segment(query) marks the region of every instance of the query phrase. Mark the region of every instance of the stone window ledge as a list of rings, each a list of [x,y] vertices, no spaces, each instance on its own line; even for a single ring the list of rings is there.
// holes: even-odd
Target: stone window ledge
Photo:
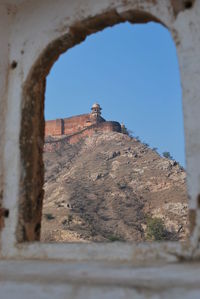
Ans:
[[[134,295],[134,298],[194,298],[199,298],[200,286],[200,263],[156,264],[152,266],[148,265],[134,266],[121,263],[116,264],[101,262],[71,262],[63,263],[63,261],[37,261],[33,260],[23,261],[9,260],[11,261],[0,261],[0,273],[4,273],[0,277],[1,298],[20,298],[20,296],[32,299],[38,294],[40,298],[103,298],[129,298]]]

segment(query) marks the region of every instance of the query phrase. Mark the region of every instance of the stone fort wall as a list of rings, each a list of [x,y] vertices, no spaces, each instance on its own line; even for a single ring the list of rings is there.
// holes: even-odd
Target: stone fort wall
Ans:
[[[82,115],[74,116],[69,118],[59,119],[54,120],[46,121],[45,126],[45,136],[50,136],[69,135],[74,134],[96,123],[101,123],[106,121],[101,117],[98,118],[98,121],[97,120],[92,118],[91,114],[84,114]]]
[[[112,121],[105,121],[100,123],[99,123],[88,126],[88,127],[76,132],[71,133],[73,134],[67,135],[63,134],[63,137],[64,138],[60,138],[62,135],[60,134],[52,134],[46,135],[44,149],[45,152],[51,152],[59,149],[63,143],[67,142],[71,144],[77,143],[78,142],[86,137],[92,136],[94,133],[101,132],[121,132],[121,126],[118,122]],[[49,132],[56,132],[53,129],[48,131]],[[51,122],[56,122],[57,120],[53,121]]]
[[[66,140],[70,143],[77,143],[80,139],[91,136],[95,132],[101,131],[110,132],[114,131],[117,132],[121,132],[121,126],[118,122],[108,121],[101,117],[101,108],[98,104],[94,104],[92,108],[92,112],[89,114],[84,114],[75,116],[68,118],[46,121],[45,126],[45,132],[46,142],[51,139],[47,137],[53,137],[55,141],[55,137],[59,137],[65,136],[65,140]],[[51,142],[52,144],[52,139]]]

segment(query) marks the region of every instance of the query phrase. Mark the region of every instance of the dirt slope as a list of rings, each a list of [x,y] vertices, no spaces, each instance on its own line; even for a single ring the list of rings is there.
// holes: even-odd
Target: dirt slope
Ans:
[[[79,241],[83,242],[124,240],[131,241],[141,241],[147,239],[147,221],[148,215],[152,218],[157,217],[163,219],[166,230],[166,238],[171,240],[184,239],[187,233],[187,200],[185,179],[186,175],[183,169],[174,161],[160,157],[157,153],[135,139],[123,134],[114,132],[110,133],[98,133],[74,145],[69,144],[63,139],[59,144],[53,141],[44,154],[45,170],[45,192],[42,227],[42,241],[70,242]]]

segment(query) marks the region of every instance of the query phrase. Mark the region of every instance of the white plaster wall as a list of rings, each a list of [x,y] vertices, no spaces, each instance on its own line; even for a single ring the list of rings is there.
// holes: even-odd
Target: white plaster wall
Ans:
[[[199,123],[197,120],[199,116],[200,103],[199,99],[200,89],[199,83],[200,77],[199,66],[200,56],[199,52],[200,30],[200,20],[199,16],[200,10],[200,1],[196,1],[194,9],[182,13],[181,12],[174,25],[178,32],[178,38],[179,44],[178,48],[182,87],[182,93],[184,113],[185,138],[186,148],[187,172],[188,184],[190,199],[190,207],[195,209],[197,206],[196,196],[200,193],[200,136]]]
[[[8,64],[10,63],[8,62],[9,56],[9,41],[8,43],[9,36],[9,32],[10,18],[7,14],[7,11],[5,6],[0,4],[0,42],[1,40],[0,47],[0,118],[1,122],[0,127],[0,198],[1,196],[1,192],[3,192],[3,171],[4,167],[3,158],[3,150],[5,126],[6,105],[7,99],[7,93],[9,69]]]
[[[144,266],[140,267],[134,267],[127,265],[120,264],[90,263],[69,263],[65,265],[61,262],[28,261],[2,261],[0,264],[0,273],[4,273],[4,276],[0,276],[1,299],[20,298],[28,298],[33,299],[37,298],[46,299],[54,298],[61,299],[76,299],[80,298],[85,299],[111,298],[122,299],[132,298],[141,299],[145,298],[156,299],[165,298],[163,299],[174,298],[181,299],[185,298],[190,299],[199,299],[200,293],[200,269],[199,264],[171,265],[156,265],[149,267]]]

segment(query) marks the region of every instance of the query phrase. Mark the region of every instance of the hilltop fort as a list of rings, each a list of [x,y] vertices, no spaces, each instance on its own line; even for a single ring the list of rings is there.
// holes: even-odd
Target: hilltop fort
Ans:
[[[46,121],[45,128],[45,135],[46,139],[50,139],[46,137],[52,137],[55,139],[63,136],[67,138],[69,143],[74,143],[78,142],[82,138],[90,136],[96,132],[121,132],[122,130],[120,123],[113,121],[106,121],[101,115],[101,111],[102,109],[99,104],[95,103],[91,109],[91,113],[79,115],[68,118],[52,120]]]

